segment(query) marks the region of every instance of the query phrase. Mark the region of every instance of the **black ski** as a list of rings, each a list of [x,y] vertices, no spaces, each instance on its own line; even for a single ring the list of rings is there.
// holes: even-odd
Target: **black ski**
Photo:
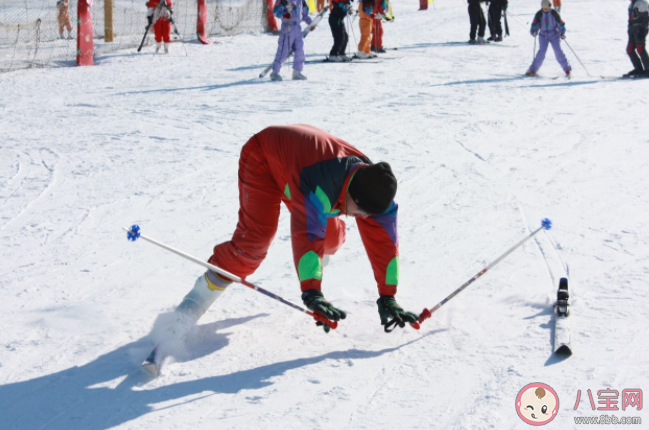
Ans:
[[[554,306],[555,320],[554,352],[558,355],[567,356],[572,354],[570,333],[567,319],[570,314],[569,299],[568,282],[568,278],[562,278],[561,277],[557,294],[557,300]]]

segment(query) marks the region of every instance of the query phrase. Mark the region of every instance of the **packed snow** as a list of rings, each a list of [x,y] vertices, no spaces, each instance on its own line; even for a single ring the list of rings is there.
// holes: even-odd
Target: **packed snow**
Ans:
[[[333,42],[326,20],[306,38],[306,81],[290,81],[291,64],[282,67],[283,83],[256,78],[275,56],[277,37],[265,33],[213,39],[217,44],[173,43],[170,55],[154,55],[152,46],[97,58],[95,66],[26,70],[0,74],[0,429],[62,429],[526,429],[514,406],[518,392],[529,383],[541,382],[555,389],[561,406],[549,429],[583,428],[574,418],[594,416],[638,417],[649,423],[647,410],[623,403],[623,390],[649,389],[649,318],[647,280],[649,274],[647,80],[615,79],[632,68],[626,52],[627,0],[563,0],[562,16],[568,28],[565,48],[574,76],[568,81],[550,51],[537,78],[522,77],[532,60],[534,41],[528,30],[539,0],[516,0],[508,8],[510,35],[501,44],[468,45],[469,19],[465,0],[437,0],[422,12],[416,0],[394,1],[395,21],[384,24],[387,53],[371,64],[320,64]],[[390,162],[399,180],[401,279],[396,300],[413,313],[434,306],[550,217],[554,228],[538,234],[437,311],[418,331],[409,327],[385,334],[379,322],[376,285],[353,218],[347,218],[348,241],[325,268],[323,291],[327,299],[349,313],[337,329],[326,335],[308,316],[241,285],[232,285],[213,305],[152,381],[139,367],[155,343],[158,329],[205,269],[144,241],[128,242],[122,228],[139,223],[144,234],[206,261],[214,245],[230,238],[236,224],[238,207],[237,166],[241,146],[254,134],[270,124],[310,123],[353,143],[374,161]],[[283,209],[277,236],[263,265],[248,280],[301,306],[299,283],[292,263],[288,211]],[[572,357],[553,356],[553,305],[560,277],[570,278]],[[607,389],[618,392],[616,411],[592,410],[588,389],[600,409]],[[350,52],[360,38],[357,18],[350,33]]]

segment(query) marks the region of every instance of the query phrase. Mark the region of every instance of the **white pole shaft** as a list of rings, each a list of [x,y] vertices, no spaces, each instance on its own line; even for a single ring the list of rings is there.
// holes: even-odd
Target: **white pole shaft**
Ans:
[[[141,238],[160,247],[172,252],[191,261],[200,265],[212,271],[228,278],[233,281],[238,283],[242,283],[244,281],[239,277],[218,267],[169,246],[155,240],[144,235],[140,234],[139,238]],[[132,233],[132,230],[126,228],[122,228],[126,231]]]

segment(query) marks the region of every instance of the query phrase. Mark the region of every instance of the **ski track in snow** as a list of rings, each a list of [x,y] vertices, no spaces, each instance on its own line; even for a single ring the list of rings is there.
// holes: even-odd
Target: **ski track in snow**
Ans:
[[[421,13],[415,0],[394,3],[395,21],[384,25],[384,44],[400,48],[378,64],[307,64],[307,82],[272,82],[255,78],[274,56],[276,37],[253,33],[221,38],[219,44],[171,46],[189,56],[140,55],[127,51],[97,59],[97,67],[30,70],[0,74],[3,140],[0,146],[0,428],[85,430],[169,428],[222,429],[524,429],[513,405],[519,390],[531,382],[547,382],[560,396],[559,415],[546,428],[577,429],[573,417],[602,415],[588,407],[585,390],[649,388],[648,310],[649,240],[645,173],[649,162],[644,81],[597,78],[620,75],[631,68],[625,52],[627,1],[575,0],[563,2],[569,42],[590,72],[590,76],[566,47],[574,78],[567,80],[550,52],[537,79],[522,77],[531,60],[533,40],[527,33],[539,0],[511,3],[508,12],[511,35],[501,44],[469,46],[466,2],[438,1]],[[400,283],[398,301],[407,310],[430,309],[549,217],[554,229],[536,236],[435,313],[418,332],[409,328],[384,335],[376,311],[376,286],[353,219],[346,219],[347,242],[326,267],[323,287],[326,297],[349,313],[338,329],[327,336],[302,314],[240,285],[232,285],[195,327],[184,348],[175,348],[158,379],[149,381],[138,367],[155,343],[158,325],[190,288],[203,269],[143,241],[128,243],[121,228],[140,223],[143,233],[205,260],[215,244],[229,239],[237,223],[237,168],[241,146],[254,134],[270,124],[311,123],[360,147],[373,161],[389,161],[399,178]],[[297,304],[302,304],[291,256],[289,214],[282,208],[277,235],[264,263],[249,280]],[[552,357],[553,305],[560,276],[570,277],[572,358]],[[331,48],[331,35],[325,20],[305,41],[307,60],[321,59]],[[615,411],[614,416],[645,416],[644,410]],[[356,25],[348,46],[356,46],[360,34]],[[578,389],[583,393],[578,411],[573,409]],[[281,74],[289,79],[292,65],[286,63]]]

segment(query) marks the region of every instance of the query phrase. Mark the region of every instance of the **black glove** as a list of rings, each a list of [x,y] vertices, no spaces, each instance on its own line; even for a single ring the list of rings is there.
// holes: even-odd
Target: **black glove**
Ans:
[[[302,298],[303,302],[307,308],[315,312],[316,311],[326,318],[333,321],[338,321],[346,318],[346,312],[333,306],[331,303],[326,300],[321,292],[317,290],[309,290],[302,293]],[[327,333],[331,330],[328,325],[321,322],[316,322],[316,326],[322,326],[325,332]]]
[[[149,25],[152,25],[153,19],[153,15],[147,15],[147,20]]]
[[[173,15],[173,11],[172,7],[168,6],[167,8],[169,12],[170,15]]]
[[[415,313],[404,311],[399,304],[398,304],[393,296],[381,295],[377,301],[378,309],[381,321],[381,325],[383,325],[386,332],[393,331],[389,327],[394,323],[403,329],[406,323],[413,323],[417,322],[419,318]]]

